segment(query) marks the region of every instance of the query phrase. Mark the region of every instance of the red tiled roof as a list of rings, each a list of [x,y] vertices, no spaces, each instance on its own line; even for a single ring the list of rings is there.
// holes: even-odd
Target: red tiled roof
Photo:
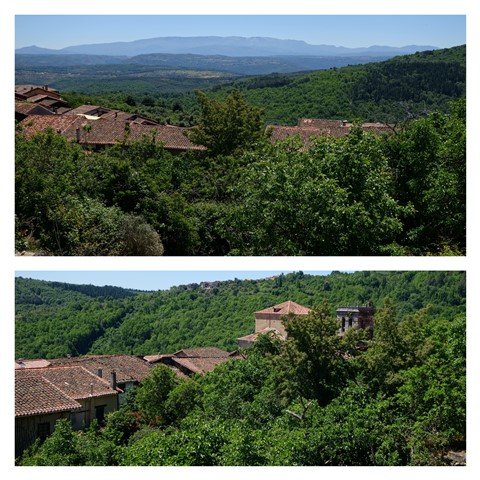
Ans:
[[[297,126],[302,127],[311,127],[315,128],[324,129],[336,128],[342,125],[343,121],[341,120],[320,119],[302,118],[297,121]]]
[[[51,128],[58,134],[64,134],[73,126],[74,132],[76,122],[78,123],[78,118],[74,116],[62,115],[31,115],[20,122],[23,132],[28,137],[29,137]]]
[[[37,85],[16,85],[15,88],[15,93],[18,94],[23,95],[28,97],[29,93],[35,90],[40,90],[38,91],[53,93],[55,97],[56,96],[59,97],[59,91],[50,87],[41,86]]]
[[[89,116],[101,118],[126,122],[126,121],[134,123],[149,125],[160,125],[155,121],[137,114],[122,111],[94,105],[83,105],[69,111],[67,115],[74,115]]]
[[[125,141],[129,143],[154,137],[156,142],[162,143],[164,148],[174,150],[204,150],[205,147],[193,144],[185,134],[188,128],[166,125],[144,125],[99,117],[101,118],[94,120],[89,120],[80,116],[68,114],[64,115],[48,116],[48,121],[46,116],[30,116],[20,122],[26,136],[31,136],[50,128],[66,137],[70,141],[74,142],[78,140],[81,145],[113,145]]]
[[[86,369],[80,366],[58,367],[51,366],[46,368],[30,369],[20,369],[15,371],[19,379],[28,378],[43,378],[56,387],[67,396],[75,400],[108,395],[116,395],[117,391],[112,389],[108,382],[91,373]]]
[[[303,149],[309,148],[315,138],[323,136],[343,137],[349,133],[353,124],[349,122],[340,120],[308,119],[299,119],[297,126],[281,126],[271,125],[265,130],[269,133],[271,142],[274,143],[285,140],[288,138],[296,136],[302,141]],[[392,126],[380,123],[366,123],[361,126],[365,131],[378,134],[385,133],[391,133],[393,130]]]
[[[184,349],[180,350],[171,355],[176,358],[178,357],[199,358],[225,358],[230,356],[230,352],[225,351],[216,347],[204,347],[206,348]]]
[[[320,136],[329,134],[330,132],[320,129],[314,127],[282,126],[268,126],[266,131],[270,137],[270,141],[274,143],[285,140],[292,137],[297,136],[299,137],[305,147],[311,146],[313,140]]]
[[[51,95],[45,94],[38,94],[30,97],[28,97],[28,101],[32,103],[37,103],[41,101],[46,101],[46,100],[54,102],[54,103],[60,101],[58,98],[50,96]]]
[[[226,361],[230,360],[230,356],[226,357],[172,357],[173,361],[177,364],[187,369],[193,373],[202,373],[211,372],[218,365]]]
[[[150,372],[151,368],[146,362],[136,356],[126,355],[85,355],[85,356],[55,359],[50,360],[52,366],[82,366],[94,375],[98,375],[98,370],[101,369],[103,378],[108,379],[111,372],[115,370],[117,383],[134,382],[139,382],[145,378]]]
[[[226,361],[232,358],[232,354],[216,347],[207,347],[205,348],[182,349],[172,354],[162,355],[153,355],[144,357],[145,360],[154,363],[162,362],[175,370],[181,371],[181,367],[193,373],[203,373],[212,371],[217,365]]]
[[[112,111],[111,109],[94,105],[82,105],[73,109],[68,112],[69,115],[97,115],[99,109],[100,110],[104,113]]]
[[[24,375],[23,371],[16,371],[15,380],[15,417],[22,416],[36,415],[60,412],[79,408],[82,406],[76,401],[67,395],[49,381],[41,376]]]
[[[15,88],[15,93],[22,95],[24,95],[29,92],[33,89],[38,87],[39,86],[31,85],[16,85]]]
[[[303,306],[292,301],[287,301],[280,304],[266,308],[266,309],[257,312],[254,314],[261,314],[266,313],[273,314],[286,315],[290,314],[301,315],[308,315],[311,311],[311,309]]]
[[[26,115],[36,114],[37,115],[53,115],[53,112],[46,108],[41,105],[34,104],[26,102],[16,102],[15,107],[15,113],[16,112]]]
[[[150,363],[154,363],[164,359],[166,358],[170,358],[174,355],[172,354],[159,354],[155,355],[151,355],[145,356],[143,358],[146,362]]]

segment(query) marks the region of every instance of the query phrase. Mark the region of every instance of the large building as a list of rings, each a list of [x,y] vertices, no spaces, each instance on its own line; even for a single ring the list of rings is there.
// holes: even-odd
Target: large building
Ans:
[[[281,339],[286,339],[287,335],[283,322],[284,317],[303,315],[307,315],[311,312],[310,308],[301,305],[292,301],[287,301],[280,304],[272,306],[262,310],[255,312],[255,332],[243,337],[237,338],[238,346],[241,347],[246,347],[250,346],[255,342],[259,335],[271,332]]]
[[[355,306],[342,306],[337,308],[337,318],[340,324],[339,331],[339,335],[343,335],[348,330],[353,328],[368,329],[370,337],[373,333],[375,307],[370,303],[369,305]]]
[[[287,333],[283,321],[286,317],[307,315],[311,313],[311,309],[291,301],[285,302],[265,309],[255,313],[255,329],[254,333],[238,338],[237,337],[238,346],[242,348],[251,346],[261,334],[272,333],[284,341],[287,337]],[[339,324],[338,334],[341,336],[349,329],[355,328],[368,329],[370,337],[373,333],[374,319],[375,308],[371,305],[364,305],[362,306],[342,306],[338,307],[336,313]]]

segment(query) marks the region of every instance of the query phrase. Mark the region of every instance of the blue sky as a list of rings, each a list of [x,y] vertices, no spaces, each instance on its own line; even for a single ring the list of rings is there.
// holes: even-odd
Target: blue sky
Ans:
[[[325,44],[350,47],[364,47],[374,45],[402,46],[414,44],[419,45],[430,45],[444,48],[466,43],[466,17],[462,15],[113,15],[15,15],[15,48],[35,45],[46,48],[61,48],[72,45],[126,41],[165,36],[264,36],[285,39],[303,40],[311,44]]]
[[[172,286],[209,281],[241,279],[259,279],[290,272],[287,270],[265,271],[108,271],[18,271],[14,274],[21,277],[78,284],[90,284],[100,286],[110,285],[141,290],[160,290],[167,289]],[[326,275],[331,271],[303,271],[307,274]]]

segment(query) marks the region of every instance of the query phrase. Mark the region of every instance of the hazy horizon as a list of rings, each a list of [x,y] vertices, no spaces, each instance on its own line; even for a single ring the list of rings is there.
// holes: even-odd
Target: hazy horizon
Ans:
[[[52,49],[60,49],[72,46],[124,42],[167,37],[199,37],[206,36],[229,37],[265,37],[283,40],[303,41],[310,45],[330,45],[351,48],[363,48],[374,46],[404,47],[410,45],[425,45],[445,48],[466,44],[466,15],[461,15],[15,15],[15,49],[33,46]]]

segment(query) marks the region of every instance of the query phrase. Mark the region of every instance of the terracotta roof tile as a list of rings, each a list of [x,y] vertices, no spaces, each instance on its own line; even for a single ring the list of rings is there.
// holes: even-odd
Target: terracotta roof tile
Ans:
[[[115,371],[117,383],[134,382],[139,382],[145,378],[150,372],[151,366],[141,359],[135,356],[127,355],[87,355],[85,356],[55,359],[50,360],[52,366],[81,366],[88,370],[92,374],[97,375],[100,368],[104,378],[108,378],[111,371]]]
[[[340,120],[308,119],[298,119],[298,126],[282,126],[272,125],[268,126],[266,131],[270,134],[270,139],[272,143],[286,140],[288,138],[296,136],[302,141],[303,149],[309,148],[314,140],[319,137],[324,136],[342,137],[348,134],[353,124],[349,122]],[[378,134],[385,133],[391,133],[393,130],[392,126],[380,123],[366,123],[361,126],[365,131]]]
[[[69,141],[78,142],[83,145],[114,145],[123,141],[132,142],[154,137],[156,141],[163,144],[165,149],[178,150],[205,150],[205,147],[193,144],[184,133],[189,129],[182,127],[159,125],[145,125],[104,118],[99,118],[95,120],[90,120],[80,116],[68,114],[64,115],[48,116],[49,120],[45,120],[44,116],[31,115],[20,122],[26,136],[32,136],[49,128],[53,128],[55,132],[64,135]]]
[[[68,115],[97,115],[99,110],[104,113],[112,111],[113,110],[103,107],[102,107],[95,105],[82,105],[73,109],[68,112]]]
[[[211,372],[218,365],[227,361],[232,357],[212,357],[208,358],[204,357],[173,357],[173,362],[189,370],[193,373],[204,373]]]
[[[26,416],[52,413],[71,410],[82,407],[77,401],[67,395],[49,381],[41,376],[24,375],[22,371],[16,371],[15,380],[15,416]]]
[[[172,354],[155,354],[157,355],[152,355],[144,356],[143,358],[146,362],[150,363],[154,363],[162,360],[166,358],[170,358],[174,355]]]
[[[73,125],[80,122],[76,116],[60,115],[31,115],[20,122],[24,134],[29,137],[51,128],[58,134],[64,134]]]
[[[80,366],[60,367],[52,367],[33,369],[20,369],[15,371],[19,379],[30,378],[43,378],[53,385],[70,398],[77,400],[93,397],[108,395],[116,395],[117,391],[111,388],[108,382],[91,373],[86,369]]]
[[[34,104],[26,102],[16,102],[15,107],[15,112],[17,112],[26,115],[30,115],[34,114],[41,115],[55,115],[51,111],[41,105]]]
[[[254,314],[264,314],[262,313],[285,315],[291,314],[300,315],[308,315],[311,311],[311,309],[303,306],[292,301],[287,301],[280,304],[266,308],[266,309],[257,312]]]
[[[225,358],[230,356],[230,353],[216,347],[204,347],[206,348],[184,349],[176,352],[171,356],[176,357],[201,358]]]
[[[24,95],[28,97],[28,94],[36,90],[43,92],[47,92],[52,93],[55,95],[53,96],[59,97],[59,91],[50,87],[45,87],[43,84],[42,86],[38,85],[16,85],[15,88],[15,93],[17,94]]]

